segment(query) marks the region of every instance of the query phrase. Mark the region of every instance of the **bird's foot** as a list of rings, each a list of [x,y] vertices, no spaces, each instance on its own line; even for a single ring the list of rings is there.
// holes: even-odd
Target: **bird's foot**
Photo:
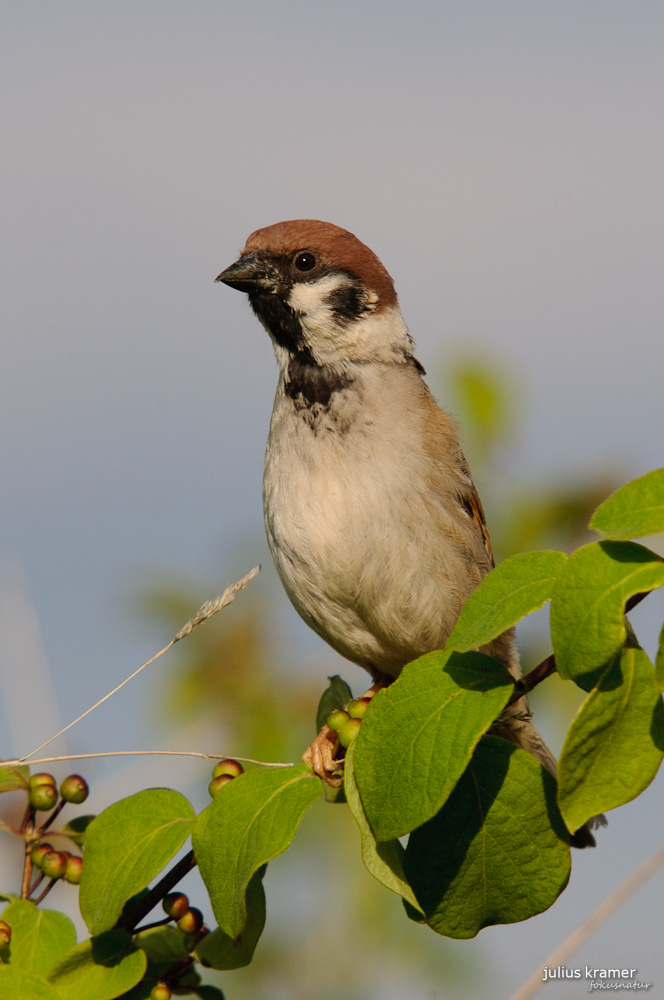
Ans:
[[[361,695],[359,699],[371,699],[380,691],[390,686],[395,678],[387,675],[377,675],[376,679],[370,688]]]
[[[302,755],[303,762],[311,766],[315,774],[332,787],[339,788],[343,782],[343,772],[345,749],[340,746],[338,734],[327,725],[323,725],[318,735]],[[380,690],[389,685],[393,679],[379,674],[374,683],[358,700],[370,700]]]
[[[332,787],[337,788],[341,786],[343,779],[343,760],[335,759],[339,749],[338,734],[327,725],[323,725],[315,739],[302,755],[303,762],[311,766],[315,774]]]

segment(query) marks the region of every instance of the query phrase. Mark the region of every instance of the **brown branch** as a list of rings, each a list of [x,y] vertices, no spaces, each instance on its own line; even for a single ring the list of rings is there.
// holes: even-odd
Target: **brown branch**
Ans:
[[[41,883],[45,877],[43,872],[40,872],[34,880],[28,891],[27,898],[30,899],[37,888]]]
[[[195,867],[196,863],[193,850],[191,850],[144,896],[136,904],[129,912],[120,917],[116,924],[116,928],[126,929],[133,933],[140,922],[169,891],[191,870]]]
[[[555,657],[552,653],[522,678],[515,683],[514,688],[514,692],[507,704],[512,704],[530,692],[536,686],[557,671]]]
[[[60,880],[56,878],[51,878],[46,886],[42,892],[34,901],[35,905],[39,905],[53,888],[57,883]]]
[[[167,916],[164,918],[139,927],[135,927],[135,933],[139,934],[145,931],[151,930],[155,928],[163,926],[172,922],[174,918]]]
[[[557,668],[554,654],[550,654],[527,674],[515,683],[515,690],[508,703],[512,704],[531,691],[544,680],[556,672]],[[627,601],[625,607],[625,615],[641,602],[651,591],[633,594]]]
[[[40,834],[43,834],[51,825],[55,819],[56,819],[67,803],[66,803],[65,799],[61,799],[53,811],[43,824],[40,830]]]
[[[25,899],[28,898],[32,891],[30,888],[30,884],[32,873],[31,844],[27,841],[25,845],[24,864],[23,871],[21,893],[21,899]]]

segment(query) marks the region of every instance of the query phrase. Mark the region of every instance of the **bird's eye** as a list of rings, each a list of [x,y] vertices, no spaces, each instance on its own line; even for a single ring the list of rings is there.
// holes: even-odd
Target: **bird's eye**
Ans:
[[[295,256],[294,261],[295,267],[300,271],[304,272],[311,271],[316,265],[316,258],[311,252],[298,252]]]

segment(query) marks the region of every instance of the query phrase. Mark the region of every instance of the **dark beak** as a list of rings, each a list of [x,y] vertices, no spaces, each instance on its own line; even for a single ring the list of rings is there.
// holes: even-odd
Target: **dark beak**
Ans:
[[[254,253],[249,252],[241,255],[237,261],[219,274],[215,281],[224,283],[233,288],[248,293],[274,288],[276,276],[272,268],[257,259]]]

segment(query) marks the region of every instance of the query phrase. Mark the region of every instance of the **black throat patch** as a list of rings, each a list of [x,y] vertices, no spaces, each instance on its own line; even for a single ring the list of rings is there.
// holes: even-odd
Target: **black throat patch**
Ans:
[[[288,397],[294,400],[298,409],[306,407],[318,406],[323,409],[329,409],[334,394],[347,388],[355,381],[349,374],[337,371],[327,366],[321,366],[314,363],[302,363],[298,358],[291,358],[288,367],[288,379],[285,383],[285,392]]]
[[[288,365],[287,378],[284,384],[284,393],[292,402],[295,413],[299,415],[315,436],[323,433],[345,435],[350,429],[354,420],[353,414],[354,408],[349,406],[335,406],[335,396],[349,389],[356,380],[349,374],[337,371],[328,366],[320,366],[316,364],[303,363],[297,358],[291,358]]]
[[[304,363],[315,364],[314,360],[308,347],[304,342],[300,320],[297,314],[284,300],[281,296],[270,292],[264,293],[257,292],[249,294],[250,305],[258,318],[266,327],[276,342],[294,356],[298,356]]]

